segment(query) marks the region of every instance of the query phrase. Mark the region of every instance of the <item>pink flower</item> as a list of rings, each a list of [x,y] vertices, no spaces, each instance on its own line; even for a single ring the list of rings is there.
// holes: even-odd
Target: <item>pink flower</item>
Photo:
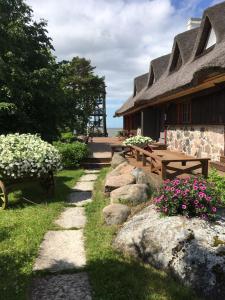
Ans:
[[[213,213],[216,213],[217,209],[216,207],[212,207],[211,209]]]
[[[184,203],[182,206],[182,209],[186,209],[187,207]]]
[[[198,186],[194,185],[193,188],[194,190],[198,190]]]
[[[180,194],[181,192],[181,190],[179,189],[177,189],[175,190],[176,194]]]
[[[201,185],[203,186],[200,186],[200,188],[202,191],[206,190],[206,186],[205,185]]]
[[[194,202],[195,205],[198,205],[199,201],[196,199]]]
[[[213,197],[207,196],[206,199],[209,203],[210,202],[212,198]]]
[[[201,192],[199,192],[198,195],[200,198],[204,198],[206,196],[205,193]]]
[[[171,187],[171,191],[174,191],[176,189],[173,187]]]
[[[163,210],[165,213],[168,211],[168,208],[164,207]]]

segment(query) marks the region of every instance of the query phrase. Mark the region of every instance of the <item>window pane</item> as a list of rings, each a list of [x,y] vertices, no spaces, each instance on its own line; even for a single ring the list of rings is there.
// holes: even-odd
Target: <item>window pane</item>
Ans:
[[[213,28],[211,28],[209,34],[208,41],[207,41],[205,49],[207,49],[214,45],[215,43],[216,45],[216,36],[215,32]]]

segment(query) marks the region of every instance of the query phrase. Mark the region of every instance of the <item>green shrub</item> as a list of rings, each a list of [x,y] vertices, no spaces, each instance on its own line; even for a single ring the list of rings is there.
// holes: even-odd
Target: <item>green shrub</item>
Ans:
[[[60,141],[64,143],[71,143],[76,141],[76,138],[72,132],[63,132],[65,133],[61,133]]]
[[[223,204],[225,204],[225,176],[220,176],[216,170],[217,169],[214,169],[209,172],[209,176],[208,181],[214,183],[215,188]]]
[[[76,142],[69,144],[70,143],[55,142],[54,145],[59,151],[62,157],[62,163],[65,168],[74,168],[79,167],[80,164],[82,160],[86,158],[88,154],[88,149],[86,144],[80,142]]]
[[[166,180],[154,200],[159,212],[160,211],[163,214],[168,216],[179,215],[184,215],[188,217],[200,217],[204,219],[213,218],[216,212],[219,201],[217,193],[213,184],[201,178],[193,177],[187,177],[189,178],[182,179]]]

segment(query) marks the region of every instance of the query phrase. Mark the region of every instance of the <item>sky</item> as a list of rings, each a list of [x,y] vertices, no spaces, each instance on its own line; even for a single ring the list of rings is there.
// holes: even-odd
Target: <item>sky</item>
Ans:
[[[64,59],[68,60],[75,56],[84,57],[91,60],[91,64],[96,67],[96,74],[104,76],[107,88],[106,104],[107,108],[107,124],[108,128],[118,128],[122,127],[122,118],[112,118],[115,112],[132,93],[133,89],[133,78],[142,74],[148,72],[150,61],[155,58],[171,52],[173,41],[175,35],[186,30],[187,22],[190,17],[201,17],[204,9],[222,1],[214,0],[26,0],[27,4],[33,8],[34,19],[38,20],[42,18],[48,21],[48,31],[55,49],[55,55],[59,61]]]

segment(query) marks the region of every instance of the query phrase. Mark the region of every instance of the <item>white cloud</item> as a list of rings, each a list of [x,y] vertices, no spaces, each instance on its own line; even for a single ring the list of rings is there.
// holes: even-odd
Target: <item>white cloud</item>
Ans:
[[[27,3],[34,9],[34,16],[36,19],[43,18],[48,20],[48,27],[49,33],[52,38],[58,60],[69,59],[76,55],[90,59],[95,66],[97,73],[106,77],[107,92],[107,96],[110,107],[118,107],[121,102],[114,100],[119,99],[125,101],[128,96],[132,93],[133,87],[133,78],[148,71],[150,60],[171,51],[174,35],[185,30],[187,19],[192,16],[187,11],[192,12],[193,7],[198,4],[200,0],[187,0],[183,1],[181,6],[178,10],[171,4],[171,0],[79,0],[27,0]]]

